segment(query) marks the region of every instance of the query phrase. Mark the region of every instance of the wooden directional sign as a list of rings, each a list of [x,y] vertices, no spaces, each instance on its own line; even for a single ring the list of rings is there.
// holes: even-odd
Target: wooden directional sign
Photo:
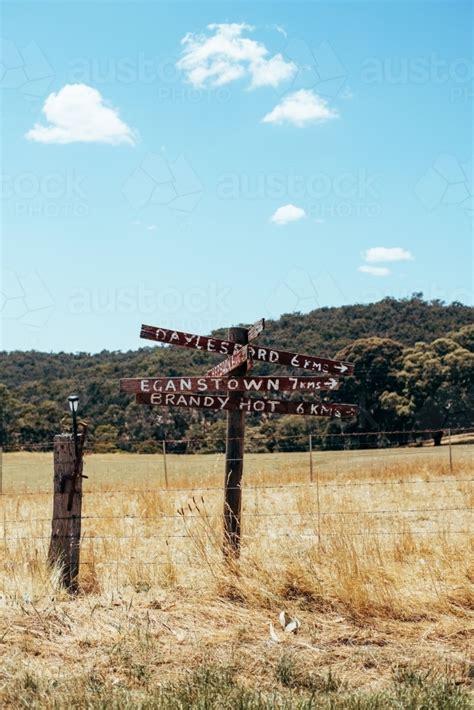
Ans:
[[[338,389],[340,382],[332,376],[281,377],[277,376],[247,377],[168,377],[146,378],[125,378],[120,380],[120,391],[131,393],[150,393],[154,392],[173,393],[205,393],[228,392],[246,392],[273,393],[283,391],[312,393],[320,391],[334,390]]]
[[[146,325],[142,325],[141,330],[140,337],[143,338],[188,348],[196,349],[223,355],[232,355],[235,351],[239,350],[243,347],[234,342],[228,341],[213,337],[203,336]]]
[[[223,377],[244,364],[247,364],[247,369],[251,369],[252,365],[252,361],[249,357],[249,345],[244,345],[240,350],[234,351],[234,354],[230,356],[225,360],[212,368],[206,373],[210,377]]]
[[[248,328],[247,333],[248,341],[252,341],[256,339],[265,328],[265,319],[262,318],[258,321]]]
[[[227,411],[224,519],[224,552],[238,555],[240,547],[242,482],[244,451],[245,413],[290,414],[323,417],[346,418],[357,416],[357,405],[308,401],[290,401],[274,398],[281,391],[312,393],[336,389],[340,383],[335,377],[353,374],[354,365],[346,362],[256,346],[253,342],[264,329],[266,322],[262,319],[248,328],[237,327],[229,329],[227,340],[146,325],[142,325],[140,337],[159,342],[217,354],[226,358],[201,377],[166,377],[121,379],[121,391],[135,393],[137,403],[145,405],[185,407]],[[298,377],[248,377],[247,372],[253,361],[304,369],[312,372],[314,376]],[[267,393],[267,399],[250,398],[244,395],[250,392]]]
[[[248,360],[259,361],[277,365],[281,365],[309,370],[321,374],[352,375],[355,367],[352,363],[273,349],[249,344],[247,351]],[[243,350],[243,346],[229,340],[197,335],[150,326],[142,325],[140,337],[174,345],[230,356]],[[245,362],[245,358],[234,365],[232,360],[222,363],[208,372],[208,376],[223,376]]]
[[[324,374],[349,375],[353,373],[354,365],[346,362],[318,357],[277,350],[259,346],[248,345],[249,355],[252,360],[260,361],[270,363],[276,365],[281,365],[305,369]]]
[[[344,404],[301,402],[286,401],[275,399],[261,399],[241,398],[235,399],[228,395],[209,395],[164,393],[160,392],[146,393],[136,393],[136,403],[159,406],[172,406],[192,408],[199,408],[221,410],[239,410],[250,413],[264,413],[295,414],[311,416],[345,418],[356,416],[358,409],[357,405]]]

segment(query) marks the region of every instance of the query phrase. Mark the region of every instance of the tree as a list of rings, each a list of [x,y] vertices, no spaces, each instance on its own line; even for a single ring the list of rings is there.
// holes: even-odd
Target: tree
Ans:
[[[440,432],[447,427],[469,427],[474,423],[474,355],[473,339],[465,328],[449,337],[439,338],[429,344],[419,343],[405,350],[400,362],[400,370],[395,374],[396,390],[382,394],[382,404],[400,418],[404,425],[414,428],[434,430],[435,443],[440,443],[441,439]]]
[[[0,384],[0,446],[4,447],[13,444],[18,431],[18,417],[21,411],[23,405],[4,384]]]
[[[357,403],[361,409],[356,429],[360,431],[377,430],[390,430],[396,428],[398,413],[385,405],[384,395],[389,394],[396,384],[395,374],[398,368],[403,351],[402,344],[389,338],[372,337],[357,340],[337,353],[336,358],[355,363],[354,375],[345,379],[340,390],[336,394],[338,400]]]

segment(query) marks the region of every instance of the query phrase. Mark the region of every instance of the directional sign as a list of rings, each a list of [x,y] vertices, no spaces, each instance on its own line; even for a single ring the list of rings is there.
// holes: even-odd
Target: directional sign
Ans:
[[[356,416],[358,409],[357,405],[347,404],[323,403],[284,401],[276,399],[264,399],[234,398],[229,395],[209,395],[165,393],[160,392],[136,394],[136,403],[159,406],[173,406],[191,408],[200,408],[218,410],[239,410],[249,413],[266,413],[293,414],[326,417],[346,418]]]
[[[135,393],[143,392],[184,393],[247,392],[274,393],[280,391],[297,391],[310,393],[329,390],[336,390],[340,384],[338,380],[330,376],[280,377],[213,377],[168,377],[146,378],[125,378],[120,380],[120,388],[122,392]]]
[[[253,360],[265,362],[277,365],[282,365],[310,370],[324,374],[349,375],[353,373],[354,365],[350,363],[346,362],[283,351],[258,346],[248,345],[249,356]]]
[[[249,357],[249,345],[243,345],[240,350],[233,352],[235,353],[214,367],[205,374],[211,377],[222,377],[226,375],[246,363],[249,370],[252,366],[252,363]]]
[[[354,370],[354,365],[350,363],[341,361],[283,351],[252,345],[244,346],[229,340],[224,340],[217,338],[192,334],[146,325],[142,325],[140,337],[156,341],[223,355],[231,356],[247,347],[247,357],[250,366],[250,360],[265,362],[276,365],[282,365],[310,370],[320,374],[351,375]],[[225,361],[208,372],[208,376],[223,376],[245,362],[245,358],[234,365],[231,360]],[[258,324],[249,329],[255,328]]]
[[[258,336],[265,328],[265,319],[262,318],[251,326],[248,329],[247,333],[249,341],[255,340]]]
[[[234,342],[212,337],[197,335],[168,329],[145,325],[142,325],[141,330],[140,337],[156,341],[204,351],[224,355],[231,355],[236,351],[241,350],[242,346]]]

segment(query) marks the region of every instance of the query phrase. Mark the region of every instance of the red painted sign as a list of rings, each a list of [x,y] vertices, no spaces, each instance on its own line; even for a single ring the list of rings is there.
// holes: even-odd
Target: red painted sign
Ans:
[[[232,355],[222,362],[215,366],[206,373],[210,377],[222,377],[224,376],[246,363],[249,370],[252,366],[252,363],[249,357],[249,345],[244,345]]]
[[[354,370],[354,365],[347,362],[284,351],[252,345],[243,346],[234,342],[213,337],[203,336],[146,325],[142,325],[140,337],[156,341],[223,355],[231,356],[247,347],[247,358],[250,365],[250,360],[259,361],[277,365],[281,365],[309,370],[321,374],[352,375]],[[207,374],[211,376],[223,376],[245,362],[244,358],[234,365],[232,360],[225,361],[211,370]]]
[[[173,406],[191,408],[198,408],[218,410],[239,410],[249,413],[265,413],[294,414],[310,416],[344,418],[356,416],[359,408],[353,404],[298,402],[269,399],[234,398],[229,395],[211,395],[164,393],[160,392],[148,393],[136,393],[136,402],[140,404],[160,406]]]
[[[282,365],[309,370],[323,374],[348,375],[352,374],[354,369],[354,365],[347,362],[277,350],[264,347],[248,345],[249,353],[252,360],[270,363],[276,365]]]
[[[197,335],[168,329],[145,325],[142,325],[141,330],[140,337],[168,344],[224,355],[230,355],[239,350],[243,347],[234,342],[212,337]]]
[[[281,391],[304,392],[310,393],[338,389],[340,382],[332,376],[317,376],[291,377],[287,376],[237,377],[205,377],[168,377],[146,378],[125,378],[120,380],[120,389],[125,392],[132,393],[144,392],[149,393],[155,392],[174,393],[251,392],[269,393]]]
[[[248,328],[247,335],[249,341],[255,340],[265,328],[265,319],[262,318],[258,321]]]

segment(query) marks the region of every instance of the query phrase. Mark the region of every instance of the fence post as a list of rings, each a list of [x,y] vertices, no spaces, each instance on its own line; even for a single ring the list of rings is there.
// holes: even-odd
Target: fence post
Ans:
[[[226,451],[225,471],[224,530],[224,542],[223,547],[225,555],[233,554],[237,558],[240,553],[241,519],[241,509],[242,495],[241,486],[243,470],[244,441],[245,427],[245,415],[241,409],[227,411],[227,420]],[[228,340],[245,345],[248,341],[248,332],[246,328],[235,327],[228,330]],[[245,363],[233,371],[233,376],[244,376],[247,370],[247,364]],[[229,396],[238,400],[241,396],[236,393]]]
[[[82,470],[83,466],[82,453],[84,432],[78,436],[79,441],[78,450],[79,460],[76,461],[75,453],[76,449],[73,434],[62,434],[54,437],[54,486],[52,528],[48,559],[51,565],[59,565],[61,582],[67,589],[73,592],[77,591],[77,580],[79,571],[82,498]]]
[[[318,540],[319,544],[321,540],[321,514],[320,497],[319,474],[319,465],[316,468],[316,487],[317,509]],[[313,483],[313,457],[312,434],[310,434],[309,437],[310,469],[310,475],[311,483]]]
[[[168,480],[167,461],[166,446],[166,442],[164,439],[162,442],[163,460],[164,466],[164,470],[165,486],[167,490],[168,488]]]
[[[450,472],[452,475],[453,471],[452,448],[451,433],[451,428],[449,428],[448,431],[448,440],[449,456],[449,460]]]

